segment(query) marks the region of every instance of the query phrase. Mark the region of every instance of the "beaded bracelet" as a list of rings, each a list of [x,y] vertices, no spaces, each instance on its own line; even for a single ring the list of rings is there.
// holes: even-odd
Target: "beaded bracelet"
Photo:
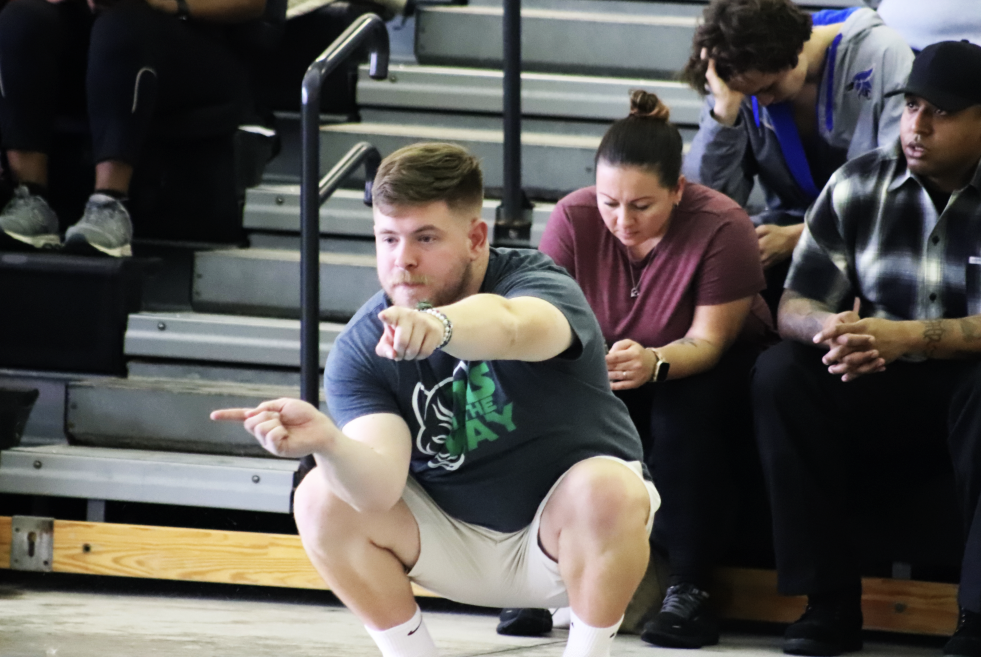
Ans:
[[[452,338],[453,330],[452,323],[446,315],[426,302],[420,302],[416,308],[417,311],[429,314],[437,318],[443,324],[443,335],[442,340],[436,349],[441,349],[447,345]]]

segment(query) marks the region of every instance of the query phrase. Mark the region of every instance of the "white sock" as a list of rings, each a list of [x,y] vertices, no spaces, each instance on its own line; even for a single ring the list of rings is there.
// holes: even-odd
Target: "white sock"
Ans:
[[[553,625],[553,629],[569,629],[571,608],[569,607],[562,607],[560,608],[549,609],[552,615]]]
[[[597,628],[590,626],[583,621],[570,608],[570,620],[568,641],[562,657],[609,657],[611,645],[622,622],[623,617],[613,625],[605,628]]]
[[[381,651],[383,657],[437,657],[438,653],[435,645],[422,618],[421,610],[417,607],[415,613],[411,619],[405,623],[386,630],[374,630],[366,626],[367,631]]]

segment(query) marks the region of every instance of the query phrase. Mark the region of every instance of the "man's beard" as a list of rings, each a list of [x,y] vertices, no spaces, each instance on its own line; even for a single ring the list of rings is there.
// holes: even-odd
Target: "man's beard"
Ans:
[[[417,297],[413,294],[406,298],[405,289],[397,286],[404,284],[409,284],[431,286],[434,282],[432,277],[424,275],[417,275],[410,272],[401,272],[390,277],[383,287],[387,295],[394,305],[413,308],[419,303],[425,302],[437,307],[451,304],[463,298],[473,278],[473,265],[472,261],[466,261],[460,274],[451,281],[434,290],[421,291],[421,295]],[[397,295],[396,290],[401,290]]]

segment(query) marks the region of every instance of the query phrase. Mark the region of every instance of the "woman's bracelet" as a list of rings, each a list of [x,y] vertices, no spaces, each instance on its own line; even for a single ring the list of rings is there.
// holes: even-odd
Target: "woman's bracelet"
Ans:
[[[452,338],[453,330],[452,322],[446,315],[427,302],[420,302],[416,307],[417,311],[429,314],[437,318],[443,324],[443,337],[436,349],[441,349],[447,345]]]

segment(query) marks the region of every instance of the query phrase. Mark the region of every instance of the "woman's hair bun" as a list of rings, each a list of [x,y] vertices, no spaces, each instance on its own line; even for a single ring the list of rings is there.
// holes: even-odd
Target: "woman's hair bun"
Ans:
[[[643,118],[647,118],[667,122],[670,114],[670,109],[660,100],[656,94],[640,89],[631,90],[630,101],[630,116]]]

